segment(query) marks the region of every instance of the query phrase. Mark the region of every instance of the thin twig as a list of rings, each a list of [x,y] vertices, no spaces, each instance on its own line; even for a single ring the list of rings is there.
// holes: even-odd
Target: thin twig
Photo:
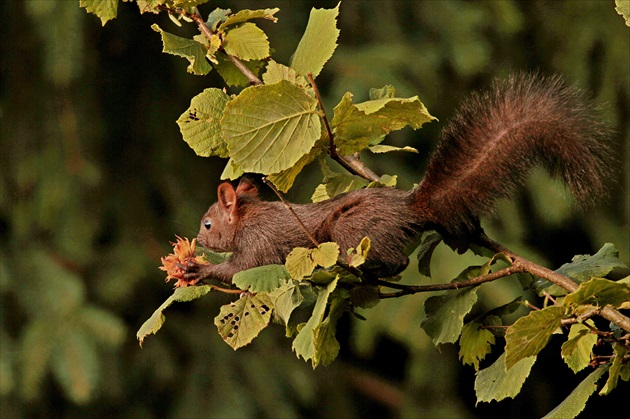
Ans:
[[[522,268],[513,265],[495,272],[484,275],[478,276],[469,280],[439,284],[417,286],[413,286],[393,283],[382,280],[378,280],[376,283],[381,286],[401,290],[393,293],[381,293],[380,298],[395,298],[407,295],[411,295],[416,293],[436,291],[451,290],[474,286],[493,281],[516,273],[523,272]]]
[[[284,197],[278,190],[273,183],[269,181],[265,176],[262,179],[264,183],[268,185],[274,192],[279,198],[285,207],[292,215],[295,219],[300,227],[310,240],[316,247],[319,246],[319,242],[315,238],[304,224],[297,214],[295,212],[288,201],[285,200]]]
[[[206,24],[197,7],[194,8],[194,13],[188,13],[186,10],[178,8],[174,9],[163,5],[159,5],[158,8],[169,12],[170,13],[176,13],[187,17],[193,20],[197,25],[201,33],[209,40],[215,34]],[[226,54],[228,58],[247,79],[251,85],[263,85],[262,81],[237,57],[227,53],[222,46],[220,50]]]
[[[371,181],[377,181],[380,177],[355,156],[342,156],[338,154],[334,140],[334,136],[328,120],[320,93],[311,73],[307,73],[307,77],[314,91],[325,127],[329,140],[329,153],[330,157],[351,173],[355,174]]]

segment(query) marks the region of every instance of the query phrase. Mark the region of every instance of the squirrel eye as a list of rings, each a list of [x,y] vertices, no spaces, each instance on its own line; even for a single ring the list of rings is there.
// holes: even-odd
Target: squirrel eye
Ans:
[[[205,228],[209,230],[211,228],[212,224],[210,220],[209,219],[205,219],[207,220],[204,220],[203,224],[205,227]]]

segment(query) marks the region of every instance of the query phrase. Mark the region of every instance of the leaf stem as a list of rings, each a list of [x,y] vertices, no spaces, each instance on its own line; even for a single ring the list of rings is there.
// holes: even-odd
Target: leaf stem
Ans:
[[[271,188],[278,197],[285,207],[292,215],[298,223],[300,227],[310,240],[316,247],[319,246],[319,243],[307,228],[299,217],[292,208],[290,203],[284,199],[284,197],[271,181],[269,181],[265,175],[262,179],[265,184]]]

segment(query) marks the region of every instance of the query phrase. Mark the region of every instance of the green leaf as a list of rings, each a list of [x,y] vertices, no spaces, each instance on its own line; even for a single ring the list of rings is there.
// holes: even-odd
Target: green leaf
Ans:
[[[259,27],[252,23],[245,23],[228,31],[223,40],[223,46],[227,54],[235,56],[246,61],[263,59],[269,56],[269,43],[266,34]]]
[[[161,34],[163,45],[163,52],[166,53],[183,57],[187,59],[191,64],[186,68],[188,72],[197,75],[204,75],[210,72],[212,68],[206,59],[207,48],[202,44],[194,40],[177,36],[164,31],[155,23],[150,27],[155,31]]]
[[[242,23],[255,19],[259,19],[260,18],[270,20],[275,23],[279,20],[274,16],[280,9],[278,8],[274,8],[272,9],[267,9],[249,10],[245,9],[238,12],[226,18],[223,23],[219,26],[218,31],[223,32],[230,26],[236,25]]]
[[[592,333],[589,328],[582,324],[575,324],[571,326],[568,339],[562,346],[561,351],[561,355],[567,365],[576,373],[589,365],[591,358],[590,356],[593,348],[597,341],[597,335]]]
[[[69,333],[60,341],[55,349],[52,359],[52,370],[65,393],[75,404],[84,404],[88,402],[96,388],[99,374],[99,357],[94,343],[87,338],[84,334],[74,330]]]
[[[85,8],[88,13],[94,14],[101,19],[102,25],[103,27],[110,20],[114,19],[117,16],[118,0],[80,0],[80,7]]]
[[[297,71],[300,75],[305,76],[310,72],[315,79],[321,71],[324,65],[332,56],[337,46],[337,41],[339,34],[339,30],[336,26],[339,9],[339,4],[333,9],[312,9],[306,29],[291,59],[290,66]]]
[[[594,393],[597,388],[597,382],[606,370],[606,368],[599,368],[594,371],[585,378],[571,393],[563,402],[546,415],[545,415],[543,419],[564,419],[576,417],[584,408],[589,397]]]
[[[165,317],[163,311],[174,302],[184,302],[193,300],[201,297],[206,294],[211,290],[211,286],[207,285],[202,286],[184,287],[176,288],[174,292],[152,315],[139,329],[136,335],[139,341],[141,347],[145,338],[150,334],[155,334],[162,326],[165,321]]]
[[[508,370],[521,360],[528,357],[535,355],[545,347],[552,334],[560,327],[562,319],[564,315],[564,308],[556,306],[551,306],[544,309],[530,312],[527,316],[519,318],[513,325],[508,328],[506,335],[506,347],[505,368]]]
[[[267,64],[266,71],[263,75],[263,82],[268,85],[277,83],[282,80],[286,80],[294,84],[301,86],[308,86],[308,82],[304,77],[300,75],[292,68],[278,63],[271,59]]]
[[[326,366],[333,362],[339,353],[340,347],[339,343],[336,338],[336,326],[339,319],[348,306],[348,301],[343,298],[333,298],[330,304],[330,308],[329,313],[325,320],[318,326],[314,329],[314,339],[315,349],[312,361],[312,365],[313,369],[322,364]]]
[[[301,305],[304,300],[298,284],[293,281],[289,283],[286,283],[269,294],[270,297],[274,305],[274,315],[278,318],[286,325],[288,325],[291,313],[298,307]]]
[[[339,104],[335,107],[332,125],[335,135],[335,141],[339,154],[345,155],[361,151],[371,145],[374,140],[381,139],[390,132],[409,126],[416,130],[425,123],[435,119],[429,113],[417,96],[410,98],[386,98],[369,101],[357,104],[352,104],[352,94],[346,93]]]
[[[268,324],[271,317],[273,307],[273,303],[268,294],[259,293],[254,295],[247,293],[238,300],[222,307],[219,314],[215,319],[215,323],[221,336],[225,342],[235,350],[250,343]]]
[[[291,167],[313,148],[321,133],[321,127],[316,100],[304,90],[285,80],[272,85],[255,86],[244,89],[238,97],[228,103],[221,121],[223,137],[227,144],[233,159],[244,171],[267,174],[280,172]]]
[[[465,315],[469,313],[477,299],[477,287],[470,287],[464,289],[449,291],[442,295],[431,297],[425,301],[425,310],[426,316],[421,325],[424,330],[431,338],[435,345],[443,343],[453,343],[457,341],[461,333]]]
[[[284,265],[267,265],[250,269],[236,273],[233,278],[233,283],[240,289],[249,291],[253,293],[263,292],[268,293],[278,288],[291,278],[287,270]]]
[[[628,266],[619,259],[619,252],[612,243],[607,243],[594,255],[578,255],[573,258],[571,263],[563,264],[556,272],[566,276],[578,283],[582,283],[594,277],[599,278],[603,278],[612,273],[628,274]],[[544,291],[555,296],[559,296],[567,294],[566,290],[543,279],[538,279],[534,285],[540,296]]]
[[[206,24],[213,32],[217,31],[219,25],[227,19],[231,14],[231,9],[225,9],[217,8],[211,12],[208,17]]]
[[[580,284],[577,290],[567,295],[563,300],[563,304],[566,308],[572,305],[579,305],[588,304],[603,307],[608,304],[614,307],[618,307],[624,303],[630,301],[630,286],[624,283],[616,282],[601,278],[594,278],[586,282]]]
[[[462,361],[464,365],[473,365],[476,371],[479,371],[479,362],[484,359],[486,355],[490,353],[491,347],[495,342],[495,336],[487,329],[480,329],[481,324],[476,322],[470,322],[463,326],[461,336],[459,341],[460,345],[459,357]]]
[[[323,183],[317,187],[311,198],[312,202],[318,202],[332,198],[340,194],[349,192],[355,190],[361,189],[368,186],[369,182],[363,178],[345,173],[340,173],[332,171],[328,166],[324,160],[320,160],[321,168],[324,175],[324,179]]]
[[[627,349],[622,346],[618,344],[613,344],[613,349],[614,355],[612,360],[612,364],[609,369],[609,376],[603,388],[599,393],[599,395],[608,395],[611,391],[617,387],[618,379],[620,378],[622,366],[624,365],[624,359],[627,353]]]
[[[315,343],[315,330],[319,327],[322,322],[329,296],[336,287],[337,286],[338,278],[332,281],[324,288],[319,291],[315,305],[311,316],[307,323],[303,326],[293,342],[292,348],[298,358],[301,357],[306,361],[311,360],[315,355],[316,348]]]
[[[206,157],[213,155],[225,158],[229,156],[227,146],[221,136],[221,126],[219,122],[226,104],[229,100],[229,96],[221,90],[216,88],[208,88],[191,100],[190,106],[177,120],[184,141],[194,150],[197,155]]]
[[[626,26],[630,26],[630,0],[615,0],[615,4],[616,6],[615,8],[616,12],[624,18]]]
[[[435,232],[431,232],[423,235],[421,243],[418,252],[417,256],[418,262],[418,269],[420,274],[431,278],[430,264],[433,253],[438,244],[442,242],[442,237],[439,233]]]
[[[506,398],[514,398],[520,391],[523,384],[529,375],[532,367],[536,360],[535,356],[522,359],[506,372],[505,361],[506,356],[504,352],[490,367],[481,370],[477,372],[474,386],[477,398],[477,403],[482,402],[500,401]]]

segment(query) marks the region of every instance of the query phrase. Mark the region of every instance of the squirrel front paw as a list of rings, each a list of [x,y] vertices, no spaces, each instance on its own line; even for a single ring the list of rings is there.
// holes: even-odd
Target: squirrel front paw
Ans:
[[[183,277],[188,283],[188,285],[197,285],[205,279],[209,277],[211,273],[211,265],[203,263],[199,263],[193,260],[189,260],[179,266],[185,271]]]

